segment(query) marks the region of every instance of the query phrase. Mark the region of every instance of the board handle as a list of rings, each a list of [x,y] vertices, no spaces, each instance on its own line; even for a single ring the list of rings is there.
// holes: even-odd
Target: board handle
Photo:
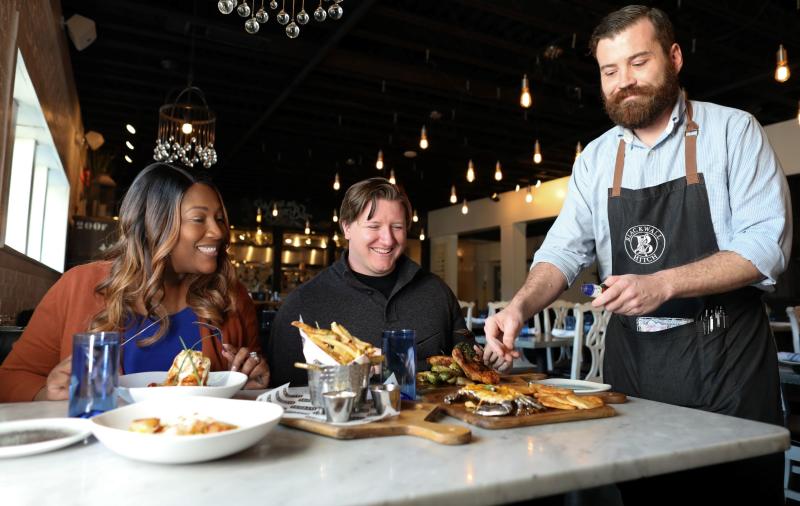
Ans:
[[[415,421],[409,423],[406,427],[406,433],[413,436],[425,438],[441,444],[452,445],[464,444],[470,442],[471,438],[471,432],[468,428],[456,425],[435,423],[426,421]]]

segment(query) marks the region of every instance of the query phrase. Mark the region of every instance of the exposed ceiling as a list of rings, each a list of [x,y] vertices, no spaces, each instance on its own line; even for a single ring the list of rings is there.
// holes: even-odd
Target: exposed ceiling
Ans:
[[[420,213],[448,205],[451,185],[456,184],[459,200],[482,198],[539,179],[546,180],[570,174],[577,141],[584,145],[611,126],[600,105],[597,66],[586,50],[589,34],[602,16],[626,3],[580,0],[563,1],[487,0],[344,0],[344,16],[339,21],[308,22],[297,39],[289,39],[267,4],[270,20],[255,36],[244,32],[244,18],[219,13],[216,0],[61,0],[65,19],[76,12],[97,22],[97,40],[83,52],[70,49],[85,128],[101,132],[116,156],[114,176],[123,190],[141,168],[151,161],[159,106],[175,96],[189,81],[201,88],[217,116],[216,145],[220,162],[211,170],[236,224],[254,223],[256,201],[293,200],[305,205],[317,227],[324,227],[342,196],[331,188],[335,172],[339,171],[343,187],[379,173],[374,165],[378,149],[385,153],[386,169],[393,168]],[[800,95],[800,7],[797,0],[765,1],[651,1],[670,15],[686,62],[680,77],[690,96],[751,111],[764,125],[796,117]],[[782,85],[772,79],[778,44],[786,46],[794,75]],[[535,104],[527,112],[518,105],[522,73],[529,75]],[[544,161],[536,166],[531,161],[534,139],[540,139]],[[423,152],[418,145],[421,125],[426,124],[431,147]],[[465,174],[469,158],[475,161],[478,181],[467,184]],[[135,145],[133,165],[122,161],[129,138]],[[502,163],[504,179],[497,183],[492,177],[496,160]],[[126,123],[135,124],[138,133],[131,137],[124,129]],[[309,0],[305,9],[311,14],[319,1]],[[404,157],[407,149],[418,153],[414,159]]]

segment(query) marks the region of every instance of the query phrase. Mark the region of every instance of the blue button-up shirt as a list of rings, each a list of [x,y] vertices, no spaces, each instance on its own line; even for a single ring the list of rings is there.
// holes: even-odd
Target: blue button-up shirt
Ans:
[[[719,249],[735,252],[751,262],[766,278],[753,286],[769,290],[786,266],[790,252],[792,231],[790,194],[784,174],[764,131],[754,117],[746,112],[709,103],[692,101],[694,120],[700,126],[697,141],[697,172],[703,173],[709,198],[711,218]],[[608,188],[613,186],[614,165],[619,139],[625,139],[625,163],[622,188],[639,189],[654,186],[685,176],[684,147],[685,103],[682,98],[677,101],[666,129],[651,148],[641,142],[631,130],[616,126],[589,144],[575,162],[567,196],[561,211],[540,249],[534,255],[533,264],[547,262],[557,266],[571,286],[582,269],[597,261],[601,280],[612,273],[612,253],[608,214]]]

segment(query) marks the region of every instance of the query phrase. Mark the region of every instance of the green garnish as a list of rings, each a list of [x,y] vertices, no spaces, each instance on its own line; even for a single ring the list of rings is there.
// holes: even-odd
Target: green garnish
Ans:
[[[195,376],[198,386],[201,386],[201,379],[198,371],[194,362],[191,358],[192,357],[191,353],[187,353],[185,356],[183,361],[180,366],[179,371],[183,370],[183,365],[187,359],[190,359],[190,363],[192,366],[193,372]],[[181,336],[178,336],[184,351],[193,351],[187,347],[184,341]]]

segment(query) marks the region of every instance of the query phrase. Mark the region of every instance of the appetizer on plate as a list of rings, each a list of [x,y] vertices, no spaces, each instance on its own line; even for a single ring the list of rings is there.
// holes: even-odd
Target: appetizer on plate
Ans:
[[[591,409],[603,406],[605,402],[598,396],[578,396],[570,389],[534,384],[527,386],[511,386],[484,384],[467,385],[444,398],[445,404],[452,404],[464,401],[467,410],[483,416],[531,415],[551,410],[568,410]]]
[[[133,420],[130,425],[129,430],[133,432],[152,434],[193,435],[198,435],[216,433],[237,429],[238,426],[216,420],[210,417],[203,417],[196,414],[185,417],[179,417],[174,421],[165,421],[159,418],[152,417]]]
[[[361,356],[366,356],[371,364],[378,364],[382,362],[381,350],[368,343],[361,340],[352,335],[344,326],[333,322],[330,330],[314,327],[299,321],[295,321],[291,324],[302,331],[311,341],[342,365],[349,364]]]
[[[207,385],[209,371],[211,367],[211,363],[210,359],[204,356],[202,352],[189,349],[184,349],[175,357],[171,366],[167,373],[166,380],[160,384],[153,383],[147,386],[203,386]]]

